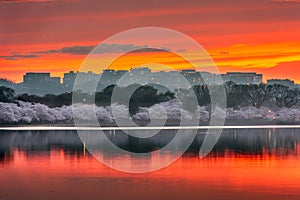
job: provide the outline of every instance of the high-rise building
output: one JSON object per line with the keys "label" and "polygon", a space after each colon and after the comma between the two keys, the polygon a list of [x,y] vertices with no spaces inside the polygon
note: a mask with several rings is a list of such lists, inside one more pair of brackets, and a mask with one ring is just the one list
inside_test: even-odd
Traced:
{"label": "high-rise building", "polygon": [[76,79],[77,73],[73,72],[75,71],[71,71],[67,73],[64,73],[63,81],[63,85],[64,85],[66,91],[72,91],[75,80]]}
{"label": "high-rise building", "polygon": [[191,85],[199,85],[201,81],[202,83],[203,79],[200,74],[201,73],[194,71],[196,70],[182,70],[181,73]]}
{"label": "high-rise building", "polygon": [[226,82],[231,81],[237,84],[247,85],[254,84],[261,84],[262,82],[262,74],[258,74],[254,72],[253,73],[235,72],[228,72],[227,74],[223,74],[222,77],[225,83]]}
{"label": "high-rise building", "polygon": [[52,77],[51,78],[50,73],[40,73],[28,72],[30,73],[26,73],[23,77],[23,83],[19,85],[18,89],[17,87],[17,92],[22,93],[27,93],[31,94],[44,95],[49,93],[54,94],[60,93],[63,91],[61,85],[60,81],[60,77]]}
{"label": "high-rise building", "polygon": [[[78,84],[76,89],[86,92],[96,92],[94,91],[95,82],[97,85],[96,91],[100,91],[108,86],[116,84],[123,76],[125,78],[121,86],[127,86],[131,84],[150,84],[156,86],[161,85],[169,87],[173,89],[191,87],[189,86],[208,84],[213,85],[224,84],[218,80],[220,80],[218,75],[207,72],[200,72],[190,69],[179,71],[164,71],[152,72],[149,68],[146,67],[142,68],[133,68],[128,71],[126,70],[120,70],[106,69],[100,74],[93,73],[92,71],[86,72],[77,72],[71,71],[64,74],[63,80],[63,84],[60,83],[60,77],[51,77],[50,73],[26,73],[23,78],[23,82],[16,87],[17,93],[42,94],[50,93],[55,94],[63,92],[72,92],[77,76],[78,78],[76,84]],[[238,84],[243,84],[247,85],[254,84],[258,84],[262,83],[262,74],[237,72],[229,72],[226,74],[222,74],[223,82],[232,81]],[[290,86],[294,85],[293,81],[273,79],[268,81],[269,84],[282,84]]]}
{"label": "high-rise building", "polygon": [[277,85],[275,84],[282,85],[289,87],[294,87],[295,85],[294,81],[287,79],[269,79],[271,80],[267,80],[267,84],[272,85]]}

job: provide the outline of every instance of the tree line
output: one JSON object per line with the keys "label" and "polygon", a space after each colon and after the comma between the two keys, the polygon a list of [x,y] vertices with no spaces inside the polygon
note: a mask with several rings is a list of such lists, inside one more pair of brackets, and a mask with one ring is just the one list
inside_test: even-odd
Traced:
{"label": "tree line", "polygon": [[[139,107],[149,107],[157,103],[168,101],[175,98],[175,94],[170,92],[159,93],[157,89],[152,86],[144,85],[146,86],[134,85],[130,85],[126,87],[120,87],[113,85],[107,87],[100,92],[97,92],[93,94],[80,91],[70,92],[63,93],[58,95],[52,94],[48,94],[43,96],[24,94],[16,95],[15,90],[4,86],[0,86],[0,102],[9,103],[18,103],[20,101],[34,103],[39,103],[44,104],[50,107],[55,107],[68,106],[74,103],[79,103],[88,104],[94,102],[98,106],[108,106],[114,103],[127,105],[129,100],[121,98],[131,91],[134,91],[129,101],[129,107],[130,113],[136,113]],[[118,97],[113,103],[111,100],[112,94],[115,89]],[[72,99],[73,93],[78,98]]]}
{"label": "tree line", "polygon": [[[270,85],[266,84],[240,85],[230,81],[225,83],[225,89],[227,101],[227,107],[247,106],[250,105],[259,108],[264,104],[268,104],[273,103],[279,107],[285,107],[290,108],[299,104],[300,100],[300,92],[299,88],[290,88],[290,87],[278,84]],[[200,105],[208,105],[210,102],[210,92],[207,86],[203,85],[202,87],[198,85],[193,87],[193,89],[197,96]],[[221,87],[219,86],[213,86],[212,89],[214,91],[213,87]],[[216,91],[220,91],[217,88]]]}
{"label": "tree line", "polygon": [[[81,91],[70,92],[59,94],[60,95],[48,94],[43,96],[24,94],[16,95],[14,90],[8,87],[0,86],[0,102],[7,102],[5,103],[13,102],[17,103],[19,101],[44,104],[50,107],[60,107],[65,105],[67,106],[72,104],[72,95],[76,93],[77,98],[78,97],[74,103],[87,103],[94,102],[98,106],[107,106],[112,104],[110,103],[127,104],[128,99],[122,97],[126,97],[129,92],[135,90],[129,101],[129,108],[132,112],[136,112],[139,107],[149,107],[155,104],[173,99],[178,95],[189,95],[193,91],[196,95],[200,106],[205,106],[209,105],[211,101],[210,97],[210,93],[214,92],[214,87],[218,91],[217,87],[222,87],[217,85],[216,85],[209,88],[205,85],[196,85],[191,88],[177,90],[173,92],[168,91],[166,92],[160,92],[155,87],[147,85],[130,85],[126,87],[120,87],[113,85],[107,87],[100,92],[96,92],[95,94],[86,93]],[[269,85],[265,84],[253,85],[239,85],[232,82],[226,82],[225,87],[227,102],[227,107],[247,106],[250,105],[259,108],[266,102],[274,102],[279,107],[285,107],[290,108],[299,104],[300,100],[300,90],[297,88],[292,88],[282,85]],[[112,93],[115,90],[119,98],[115,102],[111,102]]]}

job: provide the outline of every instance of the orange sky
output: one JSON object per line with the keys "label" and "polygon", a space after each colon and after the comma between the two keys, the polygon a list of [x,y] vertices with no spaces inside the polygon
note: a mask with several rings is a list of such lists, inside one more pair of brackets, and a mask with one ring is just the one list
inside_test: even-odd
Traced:
{"label": "orange sky", "polygon": [[[49,71],[55,76],[62,76],[64,72],[71,70],[77,70],[91,48],[112,35],[133,28],[150,26],[170,28],[184,33],[199,42],[210,54],[222,73],[229,71],[252,71],[264,74],[264,80],[272,78],[290,78],[300,84],[300,3],[296,0],[262,0],[248,1],[244,0],[214,1],[207,1],[151,0],[147,1],[129,0],[125,1],[71,0],[23,0],[19,1],[0,1],[0,76],[18,82],[22,81],[22,75],[28,71],[43,72]],[[145,45],[150,45],[151,41],[144,41]],[[161,62],[169,62],[164,58]]]}

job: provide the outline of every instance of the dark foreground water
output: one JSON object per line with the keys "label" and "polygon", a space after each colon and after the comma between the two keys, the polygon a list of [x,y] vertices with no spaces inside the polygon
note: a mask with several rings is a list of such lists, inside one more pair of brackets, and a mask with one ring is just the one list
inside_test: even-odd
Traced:
{"label": "dark foreground water", "polygon": [[[198,159],[198,152],[205,135],[199,134],[187,152],[171,166],[155,172],[143,174],[130,174],[117,171],[106,166],[97,161],[85,148],[75,131],[0,131],[0,199],[93,199],[131,199],[149,199],[153,200],[166,199],[176,200],[181,199],[257,199],[300,199],[300,129],[244,129],[242,130],[225,130],[212,152],[203,159]],[[147,140],[130,137],[118,132],[114,133],[106,132],[109,139],[124,150],[136,152],[148,152],[160,148],[169,142],[175,134],[171,131],[165,131]],[[116,156],[115,159],[127,162],[132,158],[123,156]]]}

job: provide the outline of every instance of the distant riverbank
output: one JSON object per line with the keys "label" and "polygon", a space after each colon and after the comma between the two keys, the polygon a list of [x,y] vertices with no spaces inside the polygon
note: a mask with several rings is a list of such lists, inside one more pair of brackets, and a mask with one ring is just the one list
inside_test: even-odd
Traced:
{"label": "distant riverbank", "polygon": [[[252,120],[225,120],[224,126],[261,126],[284,125],[282,126],[289,125],[300,125],[300,121],[284,121],[274,120],[270,121],[266,120],[261,120],[256,119]],[[41,122],[43,123],[35,122],[28,124],[30,123],[4,123],[0,124],[0,128],[3,127],[57,127],[75,127],[77,126],[72,122],[64,122],[60,121],[62,122],[53,123]],[[185,126],[187,125],[181,124],[180,125],[180,120],[167,120],[165,124],[161,125],[164,126]],[[98,127],[120,127],[115,123],[99,123]],[[136,121],[136,124],[141,127],[146,126],[144,127],[148,127],[149,121]],[[209,122],[207,121],[205,122],[200,122],[199,121],[198,126],[204,126],[202,127],[210,126]],[[85,125],[85,127],[95,127],[95,125],[93,124],[89,124],[88,121]],[[197,122],[193,123],[189,122],[189,124],[194,124],[192,125],[197,126]],[[82,126],[78,126],[76,127],[81,127]],[[156,124],[155,121],[154,124]]]}

